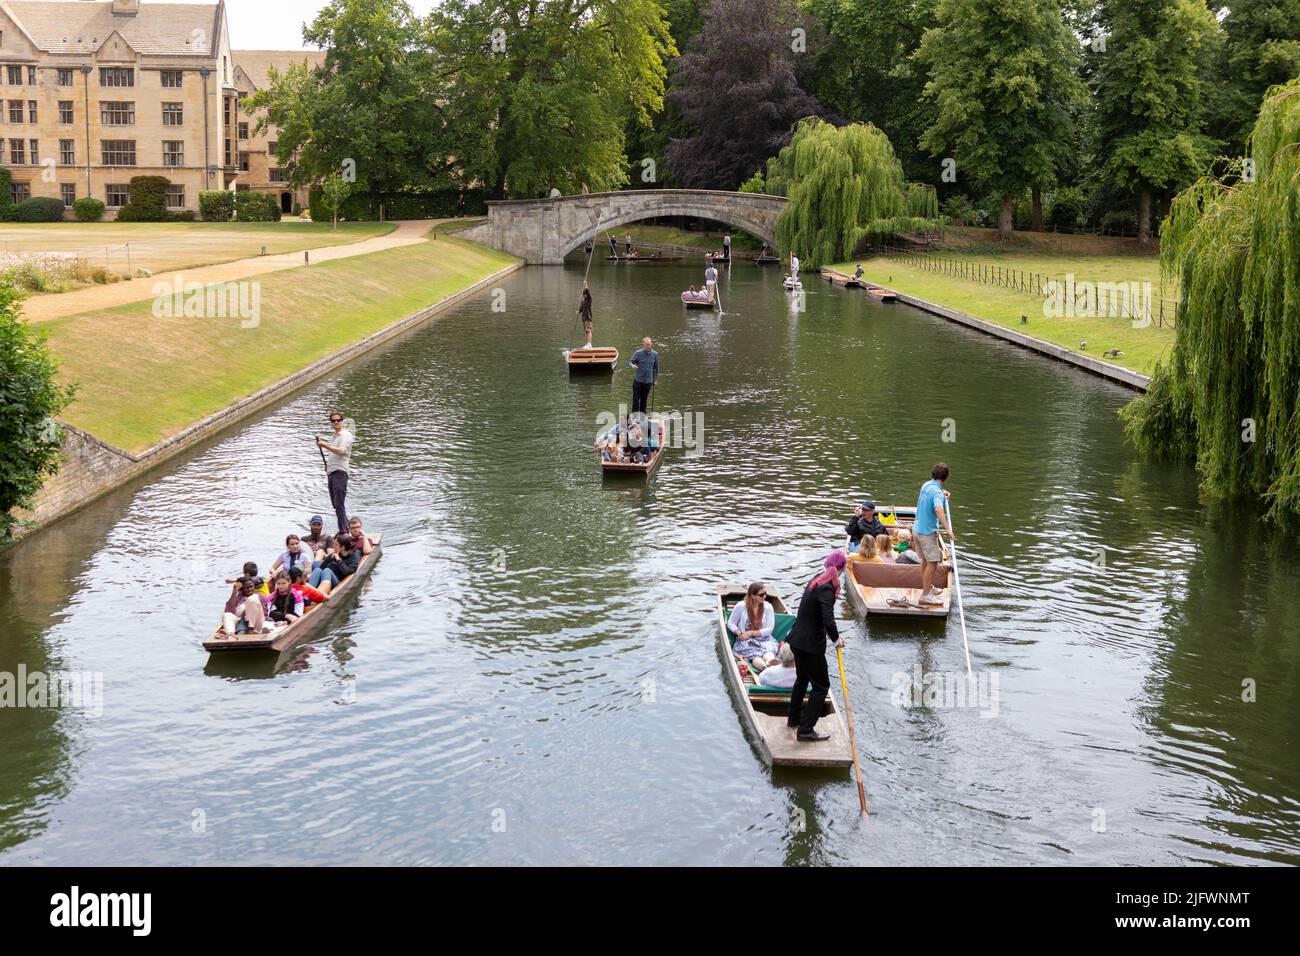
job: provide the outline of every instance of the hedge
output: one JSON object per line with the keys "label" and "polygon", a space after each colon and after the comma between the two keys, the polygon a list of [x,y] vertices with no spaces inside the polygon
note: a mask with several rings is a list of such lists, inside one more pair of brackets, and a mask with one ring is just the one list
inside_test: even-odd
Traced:
{"label": "hedge", "polygon": [[73,210],[77,219],[82,222],[95,222],[100,220],[104,213],[106,205],[104,201],[93,197],[84,197],[74,201]]}
{"label": "hedge", "polygon": [[12,200],[12,172],[7,168],[0,165],[0,221],[14,221],[15,209]]}
{"label": "hedge", "polygon": [[[374,221],[379,219],[379,209],[382,199],[385,220],[446,218],[458,216],[477,216],[486,214],[486,199],[482,189],[463,190],[445,190],[417,193],[406,193],[387,195],[355,194],[345,199],[339,212],[339,219],[353,221]],[[318,222],[332,221],[332,216],[324,207],[320,187],[313,187],[310,192],[309,210],[312,220]]]}
{"label": "hedge", "polygon": [[63,220],[64,212],[64,206],[61,200],[50,197],[32,197],[18,204],[14,209],[16,221],[29,223],[52,222],[59,222]]}
{"label": "hedge", "polygon": [[234,212],[234,198],[228,190],[206,190],[200,192],[199,197],[200,213],[203,220],[211,222],[229,222]]}
{"label": "hedge", "polygon": [[117,218],[118,222],[163,222],[167,220],[166,195],[170,180],[162,176],[137,176],[130,179],[131,201],[120,209]]}
{"label": "hedge", "polygon": [[234,205],[236,222],[279,222],[282,216],[276,197],[268,193],[243,190],[235,194]]}

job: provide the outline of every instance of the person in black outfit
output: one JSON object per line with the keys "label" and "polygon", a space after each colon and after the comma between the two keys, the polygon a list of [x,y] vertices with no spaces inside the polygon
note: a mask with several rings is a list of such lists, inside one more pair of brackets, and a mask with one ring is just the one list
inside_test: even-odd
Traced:
{"label": "person in black outfit", "polygon": [[[787,642],[794,654],[796,673],[787,720],[789,727],[798,728],[797,741],[814,742],[828,740],[830,735],[816,731],[816,722],[822,715],[830,684],[826,653],[826,641],[831,640],[838,646],[844,646],[835,622],[835,606],[840,590],[839,576],[847,563],[842,551],[835,551],[825,559],[825,570],[806,586],[794,623]],[[810,685],[812,689],[805,704],[805,688]]]}
{"label": "person in black outfit", "polygon": [[850,541],[850,550],[855,552],[864,536],[874,537],[881,534],[888,534],[887,530],[880,520],[875,509],[875,502],[867,501],[854,508],[854,514],[845,529]]}

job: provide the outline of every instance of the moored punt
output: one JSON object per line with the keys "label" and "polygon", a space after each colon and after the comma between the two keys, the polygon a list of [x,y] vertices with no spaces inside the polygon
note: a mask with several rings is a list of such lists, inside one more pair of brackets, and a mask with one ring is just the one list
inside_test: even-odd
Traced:
{"label": "moored punt", "polygon": [[255,651],[280,653],[320,636],[327,622],[344,602],[359,589],[360,583],[371,571],[381,554],[383,534],[375,537],[371,553],[363,557],[356,571],[331,592],[327,601],[309,607],[298,621],[266,633],[225,635],[219,625],[203,646],[208,652]]}
{"label": "moored punt", "polygon": [[829,269],[821,269],[821,275],[833,284],[851,288],[866,288],[864,282],[852,276]]}
{"label": "moored punt", "polygon": [[893,302],[897,300],[897,295],[892,291],[879,286],[869,285],[866,290],[868,294],[883,302]]}
{"label": "moored punt", "polygon": [[569,372],[573,374],[607,372],[613,371],[617,366],[619,354],[618,349],[613,347],[579,348],[562,352]]}
{"label": "moored punt", "polygon": [[779,263],[781,261],[779,257],[770,255],[768,256],[758,256],[753,259],[753,262],[758,265],[771,265]]}
{"label": "moored punt", "polygon": [[[950,564],[945,560],[937,569],[933,583],[944,590],[941,604],[924,606],[917,604],[921,595],[922,565],[862,561],[849,559],[845,569],[846,589],[851,605],[859,615],[885,615],[936,618],[947,617],[951,609],[952,591],[950,577]],[[877,513],[884,519],[893,514],[896,523],[886,526],[910,530],[915,519],[915,507],[899,508],[880,507]],[[847,543],[844,551],[848,558]]]}
{"label": "moored punt", "polygon": [[697,297],[685,291],[681,293],[681,302],[688,308],[705,308],[712,309],[715,305],[715,298],[710,295],[704,294],[704,297]]}
{"label": "moored punt", "polygon": [[606,261],[617,261],[637,263],[673,262],[680,261],[684,257],[678,256],[662,256],[658,255],[640,256],[641,255],[631,257],[625,256],[612,256],[605,256]]}
{"label": "moored punt", "polygon": [[[734,606],[745,598],[745,586],[721,585],[717,587],[717,648],[723,660],[728,684],[747,734],[765,762],[772,766],[848,768],[853,761],[847,728],[837,708],[833,694],[828,694],[817,726],[819,731],[830,734],[830,739],[814,743],[799,743],[796,738],[796,729],[787,725],[790,690],[764,687],[756,682],[753,674],[741,675],[738,662],[732,651],[733,642],[727,627],[727,620]],[[769,592],[767,600],[776,614],[774,640],[781,641],[789,634],[795,619],[779,597]]]}

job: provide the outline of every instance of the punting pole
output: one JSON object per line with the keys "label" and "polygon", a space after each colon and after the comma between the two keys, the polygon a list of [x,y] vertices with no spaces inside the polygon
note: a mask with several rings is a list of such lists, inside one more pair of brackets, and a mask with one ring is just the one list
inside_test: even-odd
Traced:
{"label": "punting pole", "polygon": [[[962,601],[957,563],[957,549],[954,541],[950,546],[952,557],[952,570],[954,582],[954,589],[958,604],[960,625],[962,632],[966,666],[968,677],[973,676],[968,643],[967,630],[964,618],[964,601]],[[949,526],[950,530],[952,526],[951,505],[945,501],[945,506],[948,513]]]}
{"label": "punting pole", "polygon": [[857,748],[854,721],[848,689],[842,653],[842,649],[837,642],[836,650],[849,731],[857,787],[862,814],[867,816],[868,808],[862,777]]}

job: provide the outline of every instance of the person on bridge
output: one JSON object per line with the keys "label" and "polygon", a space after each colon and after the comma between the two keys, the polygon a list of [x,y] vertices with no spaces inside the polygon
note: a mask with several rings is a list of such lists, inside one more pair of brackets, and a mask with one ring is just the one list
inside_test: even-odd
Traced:
{"label": "person on bridge", "polygon": [[659,355],[653,348],[653,343],[651,337],[644,337],[641,349],[637,350],[628,360],[628,367],[635,369],[633,388],[632,413],[646,414],[647,400],[659,377]]}
{"label": "person on bridge", "polygon": [[581,317],[586,335],[586,348],[592,348],[593,323],[592,308],[592,299],[587,280],[584,279],[581,302],[577,314]]}

